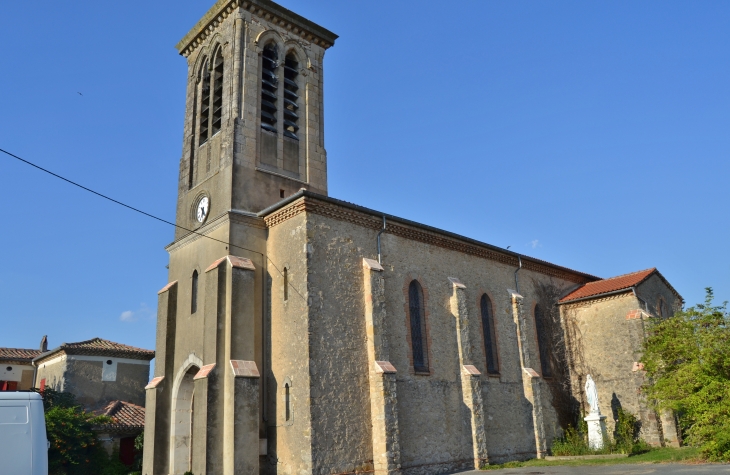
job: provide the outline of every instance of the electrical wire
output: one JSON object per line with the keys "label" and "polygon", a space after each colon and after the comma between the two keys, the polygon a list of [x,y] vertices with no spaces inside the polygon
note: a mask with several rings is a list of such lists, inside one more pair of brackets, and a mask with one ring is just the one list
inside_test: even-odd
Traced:
{"label": "electrical wire", "polygon": [[[198,232],[146,212],[105,195],[62,176],[5,150],[0,148],[1,152],[22,162],[68,183],[107,200],[153,219],[175,227],[193,234],[224,244],[232,248],[235,248],[258,254],[265,258],[282,276],[283,274],[268,256],[260,252],[230,243]],[[300,297],[304,298],[291,284],[290,286]]]}

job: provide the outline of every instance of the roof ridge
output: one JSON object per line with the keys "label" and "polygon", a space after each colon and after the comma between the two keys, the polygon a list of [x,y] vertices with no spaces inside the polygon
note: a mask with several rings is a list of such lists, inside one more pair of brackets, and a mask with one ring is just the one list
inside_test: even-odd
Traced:
{"label": "roof ridge", "polygon": [[615,276],[598,280],[600,281],[589,282],[583,285],[587,285],[592,283],[611,280],[625,277],[646,272],[650,272],[657,271],[657,267],[653,267],[651,268],[645,269]]}

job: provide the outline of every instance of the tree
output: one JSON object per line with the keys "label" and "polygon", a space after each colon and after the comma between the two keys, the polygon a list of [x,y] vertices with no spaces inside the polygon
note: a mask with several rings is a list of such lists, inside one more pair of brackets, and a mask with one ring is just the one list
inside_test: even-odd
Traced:
{"label": "tree", "polygon": [[680,426],[689,444],[700,446],[703,453],[708,459],[717,461],[730,460],[730,316],[727,310],[727,301],[720,306],[713,305],[714,296],[712,288],[707,288],[705,302],[679,312],[672,318],[653,321],[649,327],[642,358],[649,382],[645,388],[648,398],[653,401],[657,409],[672,409],[678,416]]}

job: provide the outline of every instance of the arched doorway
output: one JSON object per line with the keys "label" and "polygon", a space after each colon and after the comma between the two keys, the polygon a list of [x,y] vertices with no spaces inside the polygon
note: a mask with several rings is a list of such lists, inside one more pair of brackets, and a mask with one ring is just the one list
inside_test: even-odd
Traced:
{"label": "arched doorway", "polygon": [[178,375],[179,382],[173,393],[171,425],[171,468],[170,473],[174,475],[181,475],[188,471],[192,471],[193,453],[193,446],[194,378],[200,368],[191,363],[183,373]]}

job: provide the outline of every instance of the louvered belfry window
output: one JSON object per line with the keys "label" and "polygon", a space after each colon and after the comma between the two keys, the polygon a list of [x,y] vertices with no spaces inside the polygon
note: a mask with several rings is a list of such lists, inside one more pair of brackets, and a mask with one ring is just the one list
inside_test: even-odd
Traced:
{"label": "louvered belfry window", "polygon": [[284,125],[284,169],[291,172],[298,173],[299,169],[299,139],[298,135],[299,125],[298,104],[299,100],[298,89],[299,64],[294,55],[290,53],[285,57],[284,72],[283,125]]}
{"label": "louvered belfry window", "polygon": [[485,293],[481,298],[480,305],[483,332],[487,367],[488,374],[499,374],[499,367],[496,340],[495,328],[491,301]]}
{"label": "louvered belfry window", "polygon": [[207,142],[209,135],[209,128],[210,122],[209,118],[210,108],[210,91],[211,93],[210,82],[211,77],[207,59],[206,60],[202,69],[203,74],[201,84],[201,96],[199,136],[199,146]]}
{"label": "louvered belfry window", "polygon": [[221,130],[223,99],[223,85],[224,63],[220,47],[214,59],[212,76],[213,76],[212,110],[211,119],[211,135],[214,135]]}
{"label": "louvered belfry window", "polygon": [[423,294],[422,289],[418,281],[414,280],[409,284],[409,312],[411,335],[412,352],[414,369],[417,372],[428,372],[429,368],[425,315],[423,303]]}
{"label": "louvered belfry window", "polygon": [[546,378],[552,377],[552,371],[550,363],[549,327],[544,311],[540,305],[536,305],[534,312],[540,361],[541,364],[542,376]]}
{"label": "louvered belfry window", "polygon": [[261,121],[261,162],[268,165],[275,167],[277,166],[277,135],[278,131],[277,127],[278,103],[278,90],[279,78],[276,73],[279,67],[278,60],[278,50],[277,46],[273,44],[269,44],[264,49],[262,55],[261,84],[261,111],[260,115]]}

